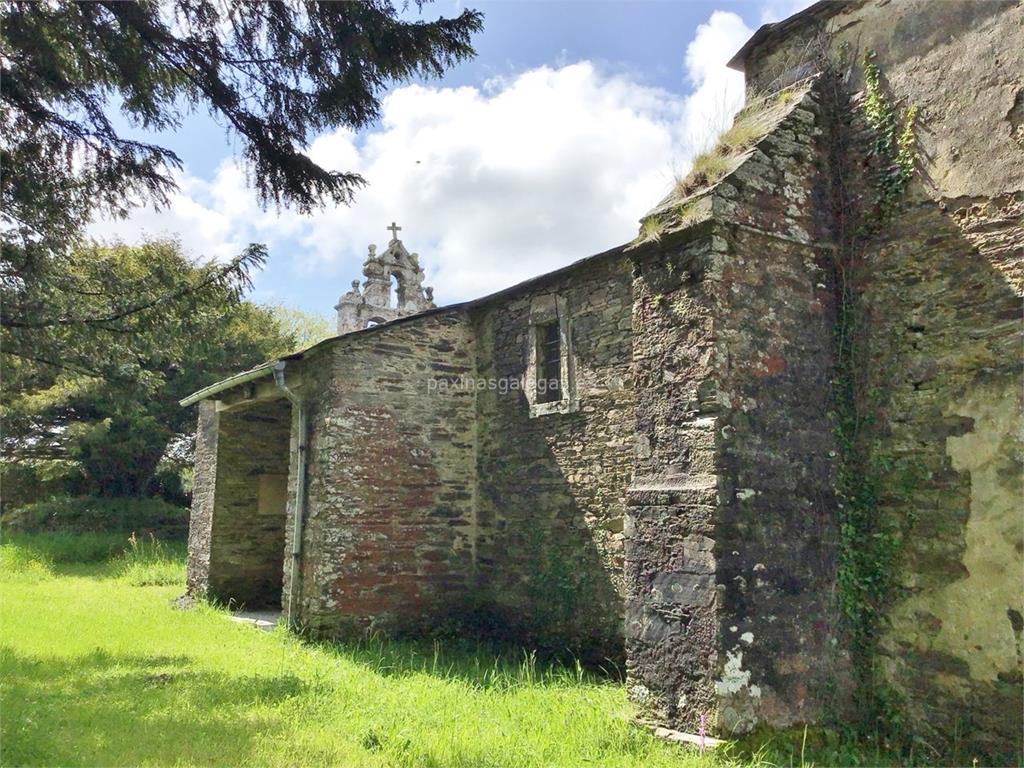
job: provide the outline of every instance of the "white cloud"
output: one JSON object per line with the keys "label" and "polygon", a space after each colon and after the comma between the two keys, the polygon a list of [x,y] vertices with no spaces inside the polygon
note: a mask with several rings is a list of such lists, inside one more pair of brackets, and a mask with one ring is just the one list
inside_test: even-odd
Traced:
{"label": "white cloud", "polygon": [[685,59],[687,74],[694,88],[686,103],[687,140],[692,153],[700,152],[712,144],[715,137],[730,125],[732,117],[743,104],[744,80],[743,74],[727,67],[726,63],[753,33],[736,13],[715,11],[706,23],[699,25],[694,38],[687,48]]}
{"label": "white cloud", "polygon": [[292,212],[261,212],[238,166],[227,160],[209,181],[185,175],[170,210],[158,214],[142,209],[126,222],[99,222],[95,233],[132,240],[144,233],[178,232],[191,252],[223,257],[237,252],[248,241],[267,242],[275,266],[286,261],[291,282],[335,280],[340,294],[357,275],[368,243],[386,243],[385,225],[397,219],[407,246],[419,252],[440,303],[478,296],[627,241],[636,234],[638,218],[659,200],[670,184],[673,170],[682,171],[715,131],[725,127],[742,98],[742,74],[727,70],[724,64],[752,32],[735,13],[715,12],[697,31],[686,52],[685,69],[693,90],[687,98],[643,85],[631,77],[604,73],[588,61],[534,69],[514,77],[491,80],[480,87],[443,88],[412,85],[394,90],[384,101],[380,125],[359,137],[346,130],[319,137],[310,148],[311,157],[329,167],[360,172],[369,182],[351,206],[302,217]]}
{"label": "white cloud", "polygon": [[[313,260],[334,260],[339,242],[365,254],[365,244],[382,240],[384,224],[395,218],[402,224],[407,244],[421,252],[440,299],[460,299],[493,290],[627,240],[635,232],[637,219],[662,193],[669,177],[682,106],[668,94],[598,73],[590,63],[582,62],[556,69],[538,68],[483,91],[471,88],[440,90],[414,86],[397,90],[385,100],[383,126],[360,143],[358,168],[370,182],[351,209],[320,216],[302,239]],[[329,163],[331,159],[319,139],[310,150],[314,158]]]}
{"label": "white cloud", "polygon": [[127,219],[101,219],[91,226],[91,235],[104,240],[120,240],[131,243],[150,237],[178,237],[190,254],[209,258],[226,259],[238,253],[249,241],[243,239],[244,232],[234,215],[237,211],[233,206],[211,196],[211,188],[219,183],[220,173],[213,185],[187,173],[175,172],[174,177],[179,189],[171,196],[166,208],[158,211],[151,206],[135,208]]}

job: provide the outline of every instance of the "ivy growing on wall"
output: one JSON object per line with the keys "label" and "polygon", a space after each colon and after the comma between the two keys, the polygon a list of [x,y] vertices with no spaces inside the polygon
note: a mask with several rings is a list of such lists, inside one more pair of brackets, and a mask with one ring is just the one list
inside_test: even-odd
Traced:
{"label": "ivy growing on wall", "polygon": [[863,57],[862,66],[865,88],[861,110],[864,118],[873,133],[872,153],[881,163],[876,184],[875,213],[864,222],[868,230],[865,234],[874,232],[891,217],[915,172],[917,157],[914,127],[918,111],[916,106],[911,106],[901,115],[883,88],[880,71],[874,60],[874,53],[868,50]]}
{"label": "ivy growing on wall", "polygon": [[[885,391],[871,387],[865,377],[867,352],[859,323],[864,313],[859,282],[866,244],[896,213],[915,171],[916,158],[914,131],[917,109],[898,110],[886,92],[872,52],[866,53],[861,62],[865,87],[863,97],[854,107],[849,106],[838,76],[834,76],[836,106],[846,111],[851,120],[838,119],[834,125],[835,201],[840,227],[840,246],[837,267],[838,313],[835,329],[836,370],[833,388],[833,424],[841,455],[836,480],[839,508],[838,602],[849,637],[857,684],[858,710],[867,716],[863,725],[888,742],[900,734],[900,705],[894,693],[880,681],[878,648],[887,610],[896,594],[901,532],[888,525],[880,508],[881,496],[908,498],[913,490],[913,474],[897,466],[895,458],[881,451],[877,439],[878,415],[884,407]],[[870,170],[859,179],[850,165],[849,125],[865,126]],[[864,199],[849,188],[855,185],[868,192]]]}

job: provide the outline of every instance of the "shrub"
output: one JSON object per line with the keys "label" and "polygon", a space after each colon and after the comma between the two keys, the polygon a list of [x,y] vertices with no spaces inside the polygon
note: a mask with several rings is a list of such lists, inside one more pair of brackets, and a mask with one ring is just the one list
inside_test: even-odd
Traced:
{"label": "shrub", "polygon": [[44,460],[0,461],[0,488],[4,491],[0,495],[0,509],[5,513],[40,500],[77,494],[84,491],[84,478],[79,467],[70,461],[47,459]]}
{"label": "shrub", "polygon": [[159,499],[78,497],[57,499],[29,504],[7,514],[4,518],[4,530],[22,533],[54,532],[75,533],[122,533],[155,534],[163,538],[182,539],[187,535],[188,511]]}
{"label": "shrub", "polygon": [[186,490],[183,475],[191,472],[191,467],[185,468],[168,461],[164,461],[158,466],[151,482],[150,495],[154,497],[162,499],[175,506],[185,507],[189,504],[191,488]]}

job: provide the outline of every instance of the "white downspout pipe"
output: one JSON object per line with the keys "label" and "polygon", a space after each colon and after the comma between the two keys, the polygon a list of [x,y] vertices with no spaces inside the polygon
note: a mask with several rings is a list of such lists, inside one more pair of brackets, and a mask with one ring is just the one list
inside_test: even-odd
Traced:
{"label": "white downspout pipe", "polygon": [[273,373],[275,383],[296,410],[298,423],[296,475],[296,482],[291,549],[289,593],[288,599],[287,625],[293,628],[297,595],[298,577],[297,573],[302,551],[302,534],[305,512],[307,456],[307,411],[304,403],[285,383],[284,371],[286,367],[286,361],[280,360],[274,364]]}

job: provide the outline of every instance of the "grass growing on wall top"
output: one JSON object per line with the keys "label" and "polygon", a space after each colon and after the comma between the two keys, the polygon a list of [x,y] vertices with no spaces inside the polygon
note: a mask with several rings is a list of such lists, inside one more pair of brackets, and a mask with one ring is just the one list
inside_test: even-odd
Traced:
{"label": "grass growing on wall top", "polygon": [[667,232],[686,228],[693,223],[695,196],[707,191],[738,166],[742,155],[770,133],[786,114],[792,104],[806,92],[806,85],[798,85],[771,93],[751,96],[745,105],[736,115],[731,126],[717,137],[712,147],[696,155],[687,173],[676,176],[671,192],[657,207],[642,218],[639,234],[633,241],[634,245],[656,242]]}
{"label": "grass growing on wall top", "polygon": [[736,157],[755,145],[771,131],[781,118],[790,104],[797,98],[799,91],[791,87],[773,93],[752,96],[737,114],[731,126],[718,137],[713,147],[695,157],[688,175],[676,179],[675,196],[682,200],[702,188],[715,184],[729,171]]}
{"label": "grass growing on wall top", "polygon": [[737,763],[665,743],[631,724],[632,711],[622,685],[591,675],[573,666],[546,666],[519,652],[501,655],[472,646],[377,642],[359,646],[309,645],[280,630],[267,634],[229,622],[221,611],[206,607],[178,612],[168,602],[182,591],[181,581],[164,586],[136,586],[124,566],[172,558],[181,566],[181,553],[152,546],[133,555],[130,545],[104,560],[95,560],[95,540],[82,550],[93,563],[68,562],[68,543],[23,536],[0,544],[0,668],[5,685],[0,758],[2,765],[114,765],[573,766],[718,766]]}

